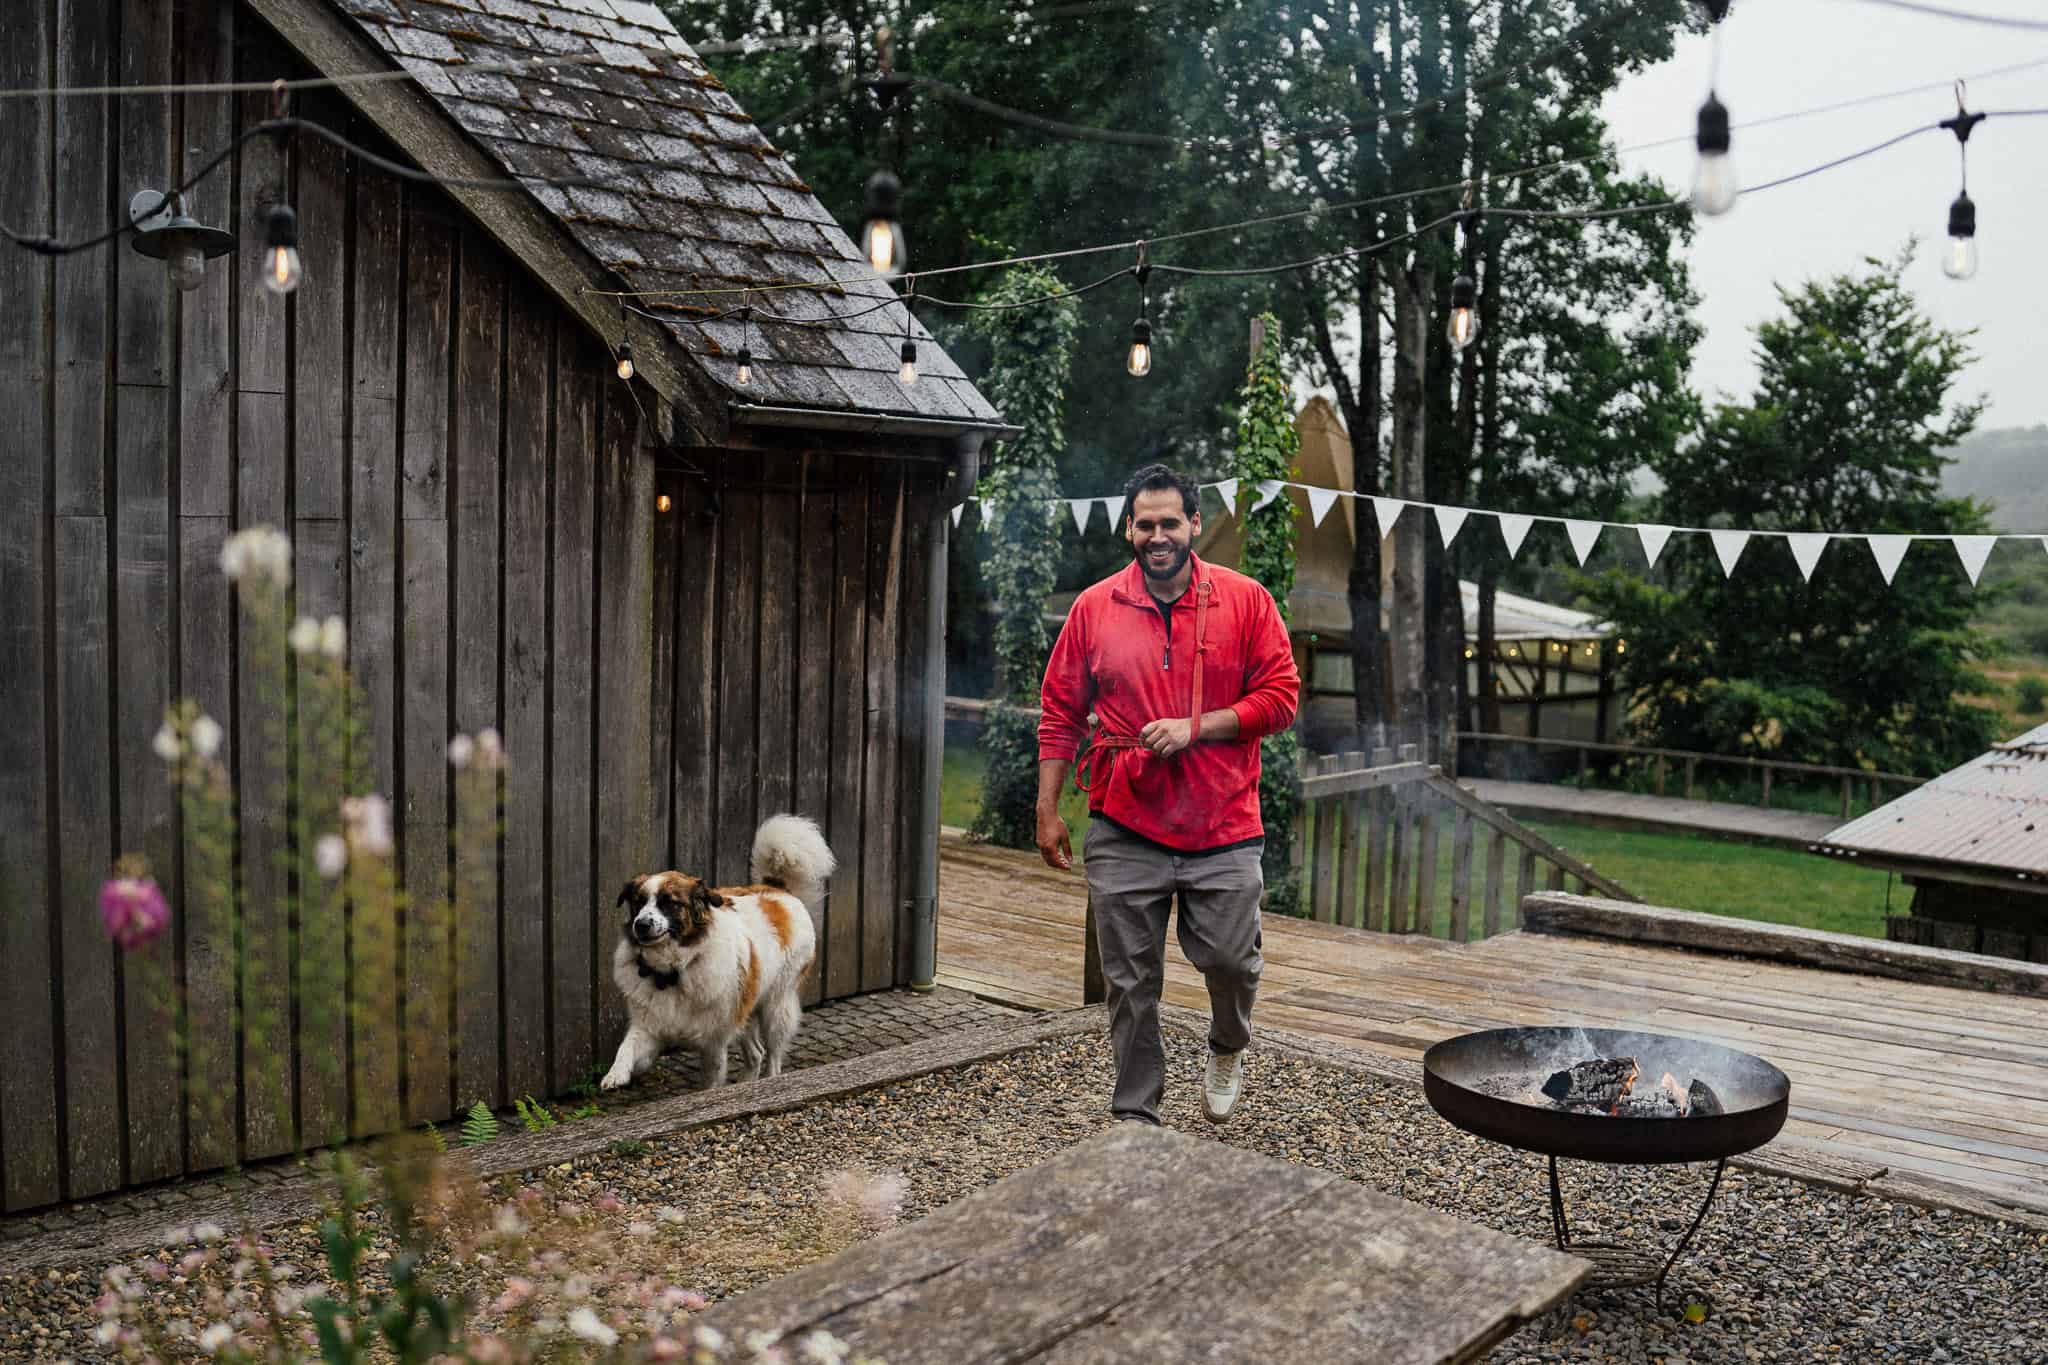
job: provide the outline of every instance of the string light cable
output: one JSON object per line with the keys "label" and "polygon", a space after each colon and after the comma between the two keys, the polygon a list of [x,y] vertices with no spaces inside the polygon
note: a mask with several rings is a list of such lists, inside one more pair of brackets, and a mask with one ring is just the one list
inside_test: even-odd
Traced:
{"label": "string light cable", "polygon": [[[307,133],[331,143],[367,165],[391,175],[415,183],[498,192],[527,192],[536,184],[562,188],[590,187],[602,183],[587,176],[539,177],[524,179],[449,177],[418,170],[365,149],[322,123],[299,117],[268,118],[247,128],[164,194],[164,204],[175,201],[214,172],[252,140]],[[17,246],[45,256],[65,256],[107,244],[140,227],[155,210],[137,211],[134,203],[108,229],[77,241],[61,242],[49,236],[22,231],[0,222],[0,236]],[[296,223],[290,245],[296,248]]]}

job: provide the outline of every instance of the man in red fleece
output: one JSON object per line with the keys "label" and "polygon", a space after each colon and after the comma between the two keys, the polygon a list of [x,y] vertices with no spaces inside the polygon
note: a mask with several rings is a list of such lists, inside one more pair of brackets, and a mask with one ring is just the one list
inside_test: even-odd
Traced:
{"label": "man in red fleece", "polygon": [[1299,682],[1283,620],[1270,594],[1257,581],[1192,556],[1200,525],[1196,485],[1156,463],[1137,470],[1125,487],[1127,531],[1137,562],[1079,594],[1050,657],[1042,688],[1037,843],[1049,866],[1072,868],[1069,834],[1056,803],[1093,710],[1098,723],[1081,766],[1091,812],[1085,866],[1097,927],[1118,1078],[1111,1107],[1117,1117],[1156,1122],[1166,1074],[1158,1016],[1167,916],[1179,897],[1178,938],[1185,956],[1204,975],[1213,1007],[1203,1111],[1213,1123],[1228,1119],[1240,1095],[1252,1006],[1262,969],[1259,911],[1263,833],[1259,809],[1260,738],[1293,723]]}

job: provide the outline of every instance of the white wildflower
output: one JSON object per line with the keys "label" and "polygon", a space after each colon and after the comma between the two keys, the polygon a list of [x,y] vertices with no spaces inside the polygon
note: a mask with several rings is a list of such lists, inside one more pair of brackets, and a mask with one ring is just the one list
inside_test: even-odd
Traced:
{"label": "white wildflower", "polygon": [[655,1209],[655,1217],[663,1224],[682,1224],[685,1220],[685,1216],[680,1210],[670,1206],[663,1206]]}
{"label": "white wildflower", "polygon": [[643,1238],[653,1235],[657,1229],[654,1224],[644,1221],[634,1221],[629,1224],[626,1230],[629,1236],[637,1238]]}
{"label": "white wildflower", "polygon": [[166,762],[176,762],[183,754],[183,743],[174,725],[167,721],[156,734],[152,742],[152,747],[157,756]]}
{"label": "white wildflower", "polygon": [[394,846],[389,805],[380,795],[371,794],[343,799],[341,812],[351,847],[376,856],[390,855]]}
{"label": "white wildflower", "polygon": [[821,1329],[812,1332],[801,1340],[799,1346],[803,1360],[812,1365],[843,1365],[850,1353],[850,1347],[828,1332]]}
{"label": "white wildflower", "polygon": [[230,537],[222,549],[222,570],[230,580],[240,581],[250,573],[259,574],[281,588],[289,585],[292,577],[292,546],[289,537],[274,527],[260,526],[241,531]]}
{"label": "white wildflower", "polygon": [[233,1340],[234,1334],[233,1329],[225,1323],[215,1323],[203,1330],[197,1338],[198,1345],[209,1354],[214,1354]]}
{"label": "white wildflower", "polygon": [[494,1231],[504,1236],[517,1236],[526,1232],[528,1226],[515,1209],[508,1205],[500,1207],[495,1213],[493,1223]]}
{"label": "white wildflower", "polygon": [[322,835],[317,841],[315,848],[315,864],[320,875],[330,880],[340,876],[347,864],[348,848],[346,840],[337,834]]}
{"label": "white wildflower", "polygon": [[340,616],[328,616],[321,626],[319,651],[327,657],[338,660],[345,657],[347,650],[347,627]]}
{"label": "white wildflower", "polygon": [[696,1345],[712,1352],[722,1351],[728,1343],[723,1333],[711,1326],[705,1325],[697,1328],[694,1335],[694,1341]]}
{"label": "white wildflower", "polygon": [[619,1338],[619,1334],[599,1318],[593,1310],[586,1306],[578,1306],[568,1317],[568,1327],[575,1335],[604,1347],[615,1345]]}
{"label": "white wildflower", "polygon": [[192,1232],[193,1239],[203,1245],[209,1245],[221,1241],[225,1235],[224,1230],[217,1224],[209,1222],[194,1225]]}
{"label": "white wildflower", "polygon": [[458,733],[448,743],[447,750],[449,763],[458,770],[467,768],[472,759],[476,743],[467,735]]}
{"label": "white wildflower", "polygon": [[113,1344],[119,1334],[120,1328],[119,1323],[112,1321],[103,1321],[94,1331],[94,1339],[97,1344],[103,1346],[108,1346]]}
{"label": "white wildflower", "polygon": [[320,641],[321,627],[319,622],[309,617],[299,617],[287,633],[287,643],[296,654],[305,655],[312,653],[317,649]]}
{"label": "white wildflower", "polygon": [[192,748],[201,758],[211,758],[216,754],[222,741],[224,733],[221,724],[211,717],[202,714],[192,724],[190,734]]}
{"label": "white wildflower", "polygon": [[780,1333],[757,1329],[749,1332],[745,1340],[746,1350],[757,1356],[766,1354],[778,1347],[780,1340]]}
{"label": "white wildflower", "polygon": [[476,749],[481,765],[488,769],[503,768],[505,755],[500,734],[494,727],[486,727],[476,736]]}

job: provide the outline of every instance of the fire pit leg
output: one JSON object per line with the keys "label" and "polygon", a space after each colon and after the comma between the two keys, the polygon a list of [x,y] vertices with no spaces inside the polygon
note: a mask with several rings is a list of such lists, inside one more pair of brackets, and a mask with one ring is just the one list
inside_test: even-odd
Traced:
{"label": "fire pit leg", "polygon": [[1677,1260],[1702,1225],[1715,1198],[1727,1164],[1727,1157],[1718,1160],[1708,1193],[1691,1225],[1675,1244],[1656,1282],[1657,1307],[1660,1314],[1665,1313],[1664,1298],[1665,1282]]}
{"label": "fire pit leg", "polygon": [[1653,1278],[1646,1270],[1655,1260],[1637,1251],[1607,1243],[1588,1243],[1573,1247],[1555,1154],[1548,1158],[1549,1195],[1555,1242],[1560,1251],[1573,1251],[1602,1267],[1602,1274],[1589,1284],[1593,1287],[1624,1287],[1654,1283],[1658,1313],[1665,1313],[1665,1287],[1670,1273],[1704,1221],[1717,1194],[1727,1163],[1726,1157],[1718,1160],[1710,1187],[1692,1223],[1674,1245]]}
{"label": "fire pit leg", "polygon": [[1562,1251],[1570,1247],[1570,1235],[1561,1188],[1558,1166],[1558,1158],[1552,1154],[1548,1159],[1549,1192],[1554,1234],[1557,1247]]}

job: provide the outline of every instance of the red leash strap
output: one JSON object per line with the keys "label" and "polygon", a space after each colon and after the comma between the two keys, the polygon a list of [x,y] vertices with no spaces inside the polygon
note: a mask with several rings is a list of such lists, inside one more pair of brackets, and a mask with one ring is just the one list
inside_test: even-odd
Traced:
{"label": "red leash strap", "polygon": [[[1104,729],[1099,721],[1086,751],[1077,759],[1074,769],[1075,787],[1084,792],[1091,791],[1098,776],[1097,768],[1100,757],[1107,756],[1107,765],[1099,775],[1105,777],[1113,772],[1116,759],[1123,750],[1142,747],[1139,740],[1132,736],[1112,733]],[[1195,638],[1192,686],[1191,745],[1198,740],[1202,713],[1204,658],[1209,646],[1206,631],[1206,617],[1213,591],[1213,581],[1203,580],[1195,585]]]}

